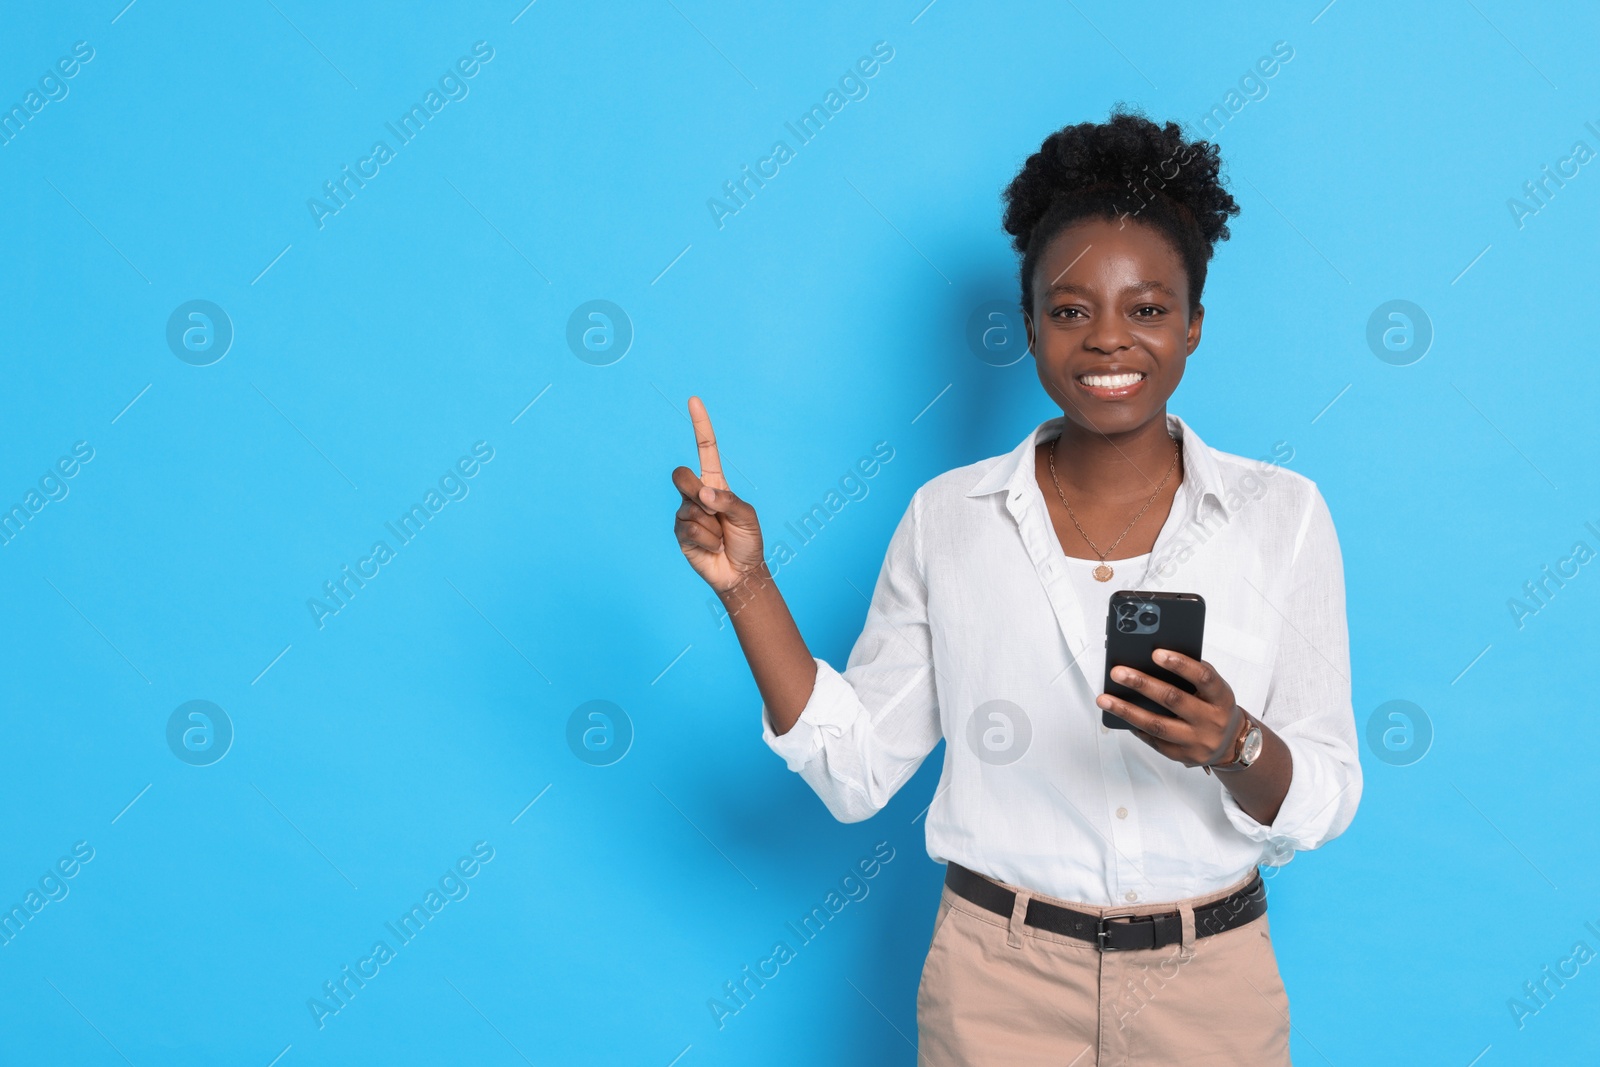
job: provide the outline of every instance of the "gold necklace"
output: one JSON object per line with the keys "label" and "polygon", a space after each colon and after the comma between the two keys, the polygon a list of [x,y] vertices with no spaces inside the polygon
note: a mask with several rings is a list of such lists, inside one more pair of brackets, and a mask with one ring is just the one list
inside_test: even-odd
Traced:
{"label": "gold necklace", "polygon": [[1052,446],[1048,455],[1050,473],[1057,492],[1073,523],[1085,540],[1101,560],[1093,572],[1094,579],[1101,582],[1109,581],[1115,573],[1105,560],[1109,552],[1113,551],[1161,492],[1176,467],[1182,446],[1174,439],[1174,455],[1168,471],[1144,505],[1113,544],[1103,553],[1097,548],[1077,520],[1059,485],[1054,466],[1054,454],[1060,438]]}

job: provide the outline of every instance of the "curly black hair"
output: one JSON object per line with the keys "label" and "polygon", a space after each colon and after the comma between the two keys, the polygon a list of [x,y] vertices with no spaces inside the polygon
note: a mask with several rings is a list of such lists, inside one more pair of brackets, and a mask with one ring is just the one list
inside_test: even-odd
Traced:
{"label": "curly black hair", "polygon": [[1050,134],[1005,190],[1003,226],[1022,258],[1020,271],[1022,311],[1032,315],[1033,275],[1037,260],[1054,236],[1071,223],[1085,217],[1118,219],[1131,216],[1156,228],[1172,242],[1187,270],[1190,313],[1198,306],[1216,241],[1229,239],[1227,220],[1241,210],[1223,184],[1218,146],[1204,140],[1186,141],[1179,126],[1171,121],[1162,126],[1119,103],[1105,122],[1070,125]]}

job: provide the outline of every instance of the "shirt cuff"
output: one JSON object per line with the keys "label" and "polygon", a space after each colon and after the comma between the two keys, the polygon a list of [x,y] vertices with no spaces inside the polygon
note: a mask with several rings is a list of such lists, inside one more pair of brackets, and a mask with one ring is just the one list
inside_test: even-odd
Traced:
{"label": "shirt cuff", "polygon": [[813,657],[816,665],[814,687],[797,721],[785,734],[774,734],[765,703],[761,704],[762,738],[770,749],[783,758],[790,771],[798,772],[812,760],[825,743],[825,735],[841,738],[859,713],[853,690],[847,681],[822,658]]}
{"label": "shirt cuff", "polygon": [[1229,821],[1240,833],[1263,846],[1263,862],[1272,866],[1280,866],[1289,862],[1297,848],[1297,840],[1294,834],[1308,816],[1316,814],[1319,807],[1326,810],[1330,803],[1316,799],[1319,792],[1314,761],[1302,757],[1301,743],[1296,738],[1282,738],[1290,753],[1292,763],[1290,784],[1272,825],[1262,824],[1244,810],[1230,791],[1224,786],[1222,792],[1223,809]]}

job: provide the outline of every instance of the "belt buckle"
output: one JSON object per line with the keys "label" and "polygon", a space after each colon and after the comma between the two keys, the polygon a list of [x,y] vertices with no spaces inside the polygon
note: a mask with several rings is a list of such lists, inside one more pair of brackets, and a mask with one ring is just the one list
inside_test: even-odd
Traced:
{"label": "belt buckle", "polygon": [[1118,951],[1107,943],[1110,931],[1108,925],[1111,920],[1122,919],[1134,920],[1140,917],[1132,913],[1120,913],[1100,917],[1096,921],[1096,940],[1098,948],[1102,951]]}

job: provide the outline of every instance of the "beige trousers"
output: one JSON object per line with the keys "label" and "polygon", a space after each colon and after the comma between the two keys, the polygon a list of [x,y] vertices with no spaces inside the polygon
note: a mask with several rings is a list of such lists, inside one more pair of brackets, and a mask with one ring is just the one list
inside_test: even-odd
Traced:
{"label": "beige trousers", "polygon": [[[1233,887],[1208,896],[1144,906],[1098,907],[1033,893],[1005,882],[1020,900],[1010,919],[976,906],[944,886],[918,990],[919,1067],[1121,1067],[1134,1064],[1193,1067],[1282,1067],[1289,1064],[1289,1005],[1273,951],[1267,915],[1223,933],[1195,938],[1193,909],[1226,896],[1248,883],[1248,876]],[[1177,910],[1184,914],[1185,942],[1158,949],[1102,952],[1087,942],[1023,924],[1024,897],[1033,897],[1095,915],[1138,915]]]}

